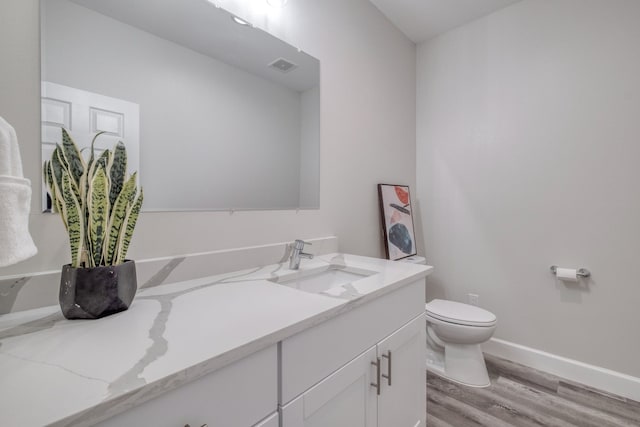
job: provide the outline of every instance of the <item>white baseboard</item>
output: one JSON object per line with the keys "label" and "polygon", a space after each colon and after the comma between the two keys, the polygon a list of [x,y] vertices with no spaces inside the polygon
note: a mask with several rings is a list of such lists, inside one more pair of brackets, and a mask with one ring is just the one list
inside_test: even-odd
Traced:
{"label": "white baseboard", "polygon": [[635,377],[611,370],[588,364],[499,339],[493,338],[483,345],[483,352],[502,358],[536,369],[591,387],[640,402],[640,378]]}

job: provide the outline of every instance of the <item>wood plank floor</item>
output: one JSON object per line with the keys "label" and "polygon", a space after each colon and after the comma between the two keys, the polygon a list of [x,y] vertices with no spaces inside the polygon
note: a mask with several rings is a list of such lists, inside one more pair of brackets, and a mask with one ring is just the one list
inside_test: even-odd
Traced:
{"label": "wood plank floor", "polygon": [[450,381],[430,371],[427,372],[427,427],[538,427],[542,426],[559,427],[640,427],[640,403],[581,385],[502,359],[486,355],[486,360],[492,384],[487,388],[476,388],[463,386]]}

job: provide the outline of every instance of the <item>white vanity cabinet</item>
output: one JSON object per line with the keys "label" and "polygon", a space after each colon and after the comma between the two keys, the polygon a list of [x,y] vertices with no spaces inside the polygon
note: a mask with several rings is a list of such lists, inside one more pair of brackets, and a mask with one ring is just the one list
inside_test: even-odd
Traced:
{"label": "white vanity cabinet", "polygon": [[424,368],[425,354],[425,315],[420,315],[408,324],[359,356],[282,408],[283,427],[314,427],[318,426],[347,427],[413,427],[425,425],[426,409],[426,372]]}
{"label": "white vanity cabinet", "polygon": [[418,281],[283,341],[281,348],[281,383],[282,427],[407,427],[424,426],[426,422],[426,396],[424,292],[424,281]]}
{"label": "white vanity cabinet", "polygon": [[146,425],[157,427],[199,427],[203,426],[238,427],[414,427],[425,425],[426,403],[424,280],[418,280],[356,306],[289,337],[270,347],[102,422],[99,427],[124,427]]}
{"label": "white vanity cabinet", "polygon": [[132,427],[143,426],[166,427],[200,427],[204,425],[210,427],[235,426],[278,427],[277,404],[277,346],[273,345],[194,381],[97,424],[100,427]]}

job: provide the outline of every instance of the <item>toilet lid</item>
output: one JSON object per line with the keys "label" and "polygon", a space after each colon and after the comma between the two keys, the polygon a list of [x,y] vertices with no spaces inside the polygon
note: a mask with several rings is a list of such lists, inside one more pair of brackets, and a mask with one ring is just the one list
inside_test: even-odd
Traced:
{"label": "toilet lid", "polygon": [[492,313],[479,307],[452,301],[435,299],[425,305],[427,315],[441,320],[447,322],[464,325],[473,326],[494,326],[497,320],[496,316]]}

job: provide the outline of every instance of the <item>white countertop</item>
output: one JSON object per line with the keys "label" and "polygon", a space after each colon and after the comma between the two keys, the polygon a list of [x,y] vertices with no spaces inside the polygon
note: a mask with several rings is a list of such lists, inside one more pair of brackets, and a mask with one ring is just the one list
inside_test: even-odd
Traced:
{"label": "white countertop", "polygon": [[[329,254],[302,261],[299,273],[279,264],[139,290],[129,310],[99,320],[65,320],[58,306],[48,307],[0,316],[0,426],[82,426],[89,425],[125,410],[211,372],[348,310],[428,275],[432,267],[343,254]],[[268,281],[296,274],[329,267],[367,270],[375,274],[319,294],[308,293]]]}

